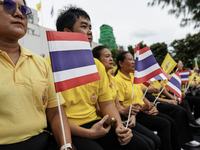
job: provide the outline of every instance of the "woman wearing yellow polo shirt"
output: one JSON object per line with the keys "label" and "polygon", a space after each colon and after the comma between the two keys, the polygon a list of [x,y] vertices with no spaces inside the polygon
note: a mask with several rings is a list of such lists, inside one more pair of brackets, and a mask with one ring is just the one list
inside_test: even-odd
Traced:
{"label": "woman wearing yellow polo shirt", "polygon": [[[169,123],[174,121],[169,117],[163,114],[159,113],[153,104],[149,102],[145,97],[144,99],[144,103],[142,103],[142,107],[140,108],[140,112],[138,113],[136,117],[138,122],[143,125],[149,129],[153,131],[157,131],[159,136],[161,140],[161,145],[160,150],[176,150],[180,149],[180,147],[177,138],[171,130],[171,125],[173,124]],[[116,72],[117,73],[115,78],[116,80],[117,85],[119,88],[118,94],[118,98],[120,102],[123,106],[130,106],[130,104],[139,103],[141,101],[143,94],[141,87],[143,87],[139,84],[135,84],[134,87],[134,95],[131,99],[133,82],[134,79],[132,75],[131,76],[131,72],[133,72],[135,68],[135,63],[132,55],[128,52],[122,52],[118,54],[116,61],[118,68]]]}
{"label": "woman wearing yellow polo shirt", "polygon": [[[56,140],[60,148],[64,143],[60,123],[57,100],[55,90],[52,73],[48,63],[41,57],[19,45],[18,40],[22,38],[27,33],[28,18],[30,18],[32,13],[30,8],[26,6],[26,0],[0,0],[0,73],[0,138],[0,150],[41,150],[48,149],[50,143],[51,135],[45,131],[47,124],[47,120],[48,120]],[[65,129],[66,143],[71,143],[71,135],[66,115],[62,110],[63,122],[66,128]],[[63,104],[65,100],[60,100],[61,104]],[[53,150],[53,145],[50,146]],[[61,105],[61,111],[63,108]]]}
{"label": "woman wearing yellow polo shirt", "polygon": [[[101,62],[105,67],[109,81],[110,89],[112,95],[113,101],[117,108],[122,118],[122,120],[127,120],[128,113],[129,111],[129,107],[125,107],[120,104],[118,100],[117,94],[118,88],[116,85],[115,79],[109,72],[109,70],[113,68],[113,60],[112,55],[109,49],[105,46],[97,46],[92,50],[94,58],[96,58],[100,60]],[[148,144],[151,150],[158,149],[160,145],[160,141],[159,137],[149,130],[140,124],[138,122],[136,125],[135,121],[133,124],[129,124],[129,127],[132,128],[132,131],[135,136],[135,138],[140,139],[140,145],[143,144],[144,144],[144,146]],[[141,105],[137,103],[137,104],[133,106],[132,111],[132,115],[136,115],[139,110],[138,106],[142,106]],[[99,111],[98,113],[100,114]],[[100,112],[100,109],[99,110]]]}

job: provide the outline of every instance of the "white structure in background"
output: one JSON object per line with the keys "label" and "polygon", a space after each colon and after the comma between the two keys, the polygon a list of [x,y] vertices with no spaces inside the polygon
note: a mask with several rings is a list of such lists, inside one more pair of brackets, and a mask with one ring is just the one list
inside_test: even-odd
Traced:
{"label": "white structure in background", "polygon": [[[47,29],[49,32],[50,30],[53,31],[52,29],[46,28],[38,25],[39,18],[38,17],[37,10],[33,9],[32,8],[33,15],[31,16],[33,17],[28,20],[28,27],[27,32],[25,36],[19,40],[20,45],[21,45],[26,48],[30,50],[34,53],[38,55],[44,54],[46,58],[48,56],[49,56],[48,46],[46,37],[46,33]],[[93,42],[92,47],[94,47],[100,45],[102,45],[101,44]]]}

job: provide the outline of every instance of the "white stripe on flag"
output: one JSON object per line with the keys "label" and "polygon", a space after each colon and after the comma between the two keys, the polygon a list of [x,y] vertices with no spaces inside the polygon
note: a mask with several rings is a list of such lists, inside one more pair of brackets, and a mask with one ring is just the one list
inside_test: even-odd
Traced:
{"label": "white stripe on flag", "polygon": [[136,70],[135,71],[135,77],[140,78],[141,78],[148,75],[152,72],[160,68],[160,67],[157,63],[148,68],[144,70],[139,72]]}
{"label": "white stripe on flag", "polygon": [[181,81],[188,81],[188,78],[181,78]]}
{"label": "white stripe on flag", "polygon": [[65,50],[67,51],[68,50],[85,50],[83,49],[91,50],[91,48],[89,42],[83,41],[48,41],[49,43],[49,48],[50,52],[53,52]]}
{"label": "white stripe on flag", "polygon": [[168,82],[167,85],[171,87],[173,89],[178,93],[181,95],[181,89],[177,88],[175,85],[170,82]]}
{"label": "white stripe on flag", "polygon": [[183,73],[179,73],[179,75],[189,75],[189,72],[181,72]]}
{"label": "white stripe on flag", "polygon": [[65,81],[66,80],[75,78],[87,75],[94,73],[97,73],[98,72],[96,66],[97,65],[89,65],[91,66],[87,66],[73,69],[67,70],[56,72],[52,73],[54,74],[55,82]]}
{"label": "white stripe on flag", "polygon": [[175,74],[173,76],[181,85],[181,79]]}
{"label": "white stripe on flag", "polygon": [[140,61],[150,56],[151,55],[152,55],[151,49],[150,51],[149,49],[148,51],[144,53],[139,55],[138,57],[138,61]]}

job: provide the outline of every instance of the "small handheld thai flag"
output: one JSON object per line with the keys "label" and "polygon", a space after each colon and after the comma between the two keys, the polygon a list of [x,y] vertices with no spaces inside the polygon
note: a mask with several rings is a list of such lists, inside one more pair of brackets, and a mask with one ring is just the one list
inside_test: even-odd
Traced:
{"label": "small handheld thai flag", "polygon": [[143,83],[158,75],[162,72],[159,65],[158,64],[151,51],[149,47],[146,47],[140,50],[137,50],[136,55],[135,66],[134,79],[134,83],[136,84]]}
{"label": "small handheld thai flag", "polygon": [[190,71],[188,70],[184,70],[186,71],[179,71],[179,74],[181,78],[181,82],[184,83],[188,82],[189,80],[189,75]]}
{"label": "small handheld thai flag", "polygon": [[46,31],[49,48],[51,61],[51,63],[53,72],[56,91],[57,92],[64,91],[68,89],[72,88],[98,80],[100,79],[97,68],[96,67],[88,40],[85,34],[79,33],[66,32]]}
{"label": "small handheld thai flag", "polygon": [[164,72],[162,68],[160,68],[162,72],[163,73],[161,73],[155,77],[150,79],[150,81],[161,80],[167,80],[171,78]]}
{"label": "small handheld thai flag", "polygon": [[181,89],[181,78],[178,72],[175,72],[171,78],[167,83],[165,87],[167,88],[177,96],[181,99],[181,94],[182,96]]}

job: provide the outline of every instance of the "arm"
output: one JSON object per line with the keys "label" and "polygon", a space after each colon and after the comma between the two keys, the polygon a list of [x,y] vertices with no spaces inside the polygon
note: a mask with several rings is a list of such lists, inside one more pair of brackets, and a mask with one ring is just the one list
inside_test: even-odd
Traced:
{"label": "arm", "polygon": [[174,99],[174,96],[171,94],[165,89],[164,89],[162,93],[164,95],[168,98],[170,99]]}
{"label": "arm", "polygon": [[109,116],[107,115],[103,117],[102,120],[101,120],[95,124],[89,129],[84,128],[73,124],[71,123],[69,123],[72,135],[75,136],[81,137],[89,139],[96,139],[106,135],[109,131],[111,127],[112,126],[109,126],[106,128],[103,127],[103,123],[107,120]]}
{"label": "arm", "polygon": [[[120,114],[126,117],[128,117],[130,107],[128,106],[123,106],[121,101],[120,103],[117,96],[115,100],[115,105],[118,110]],[[142,106],[138,103],[134,104],[132,104],[131,113],[131,115],[136,115],[140,110],[138,109]]]}
{"label": "arm", "polygon": [[178,101],[173,99],[168,99],[158,98],[157,101],[164,102],[171,104],[177,105],[178,103]]}
{"label": "arm", "polygon": [[[47,118],[49,122],[54,136],[57,142],[59,147],[62,147],[60,146],[64,145],[64,141],[62,131],[60,120],[60,118],[59,114],[58,107],[53,107],[55,108],[47,108],[46,110]],[[63,106],[59,106],[61,107],[61,112],[64,126],[66,141],[66,143],[72,143],[71,138],[71,134],[68,121],[67,118],[67,117],[63,108]]]}

